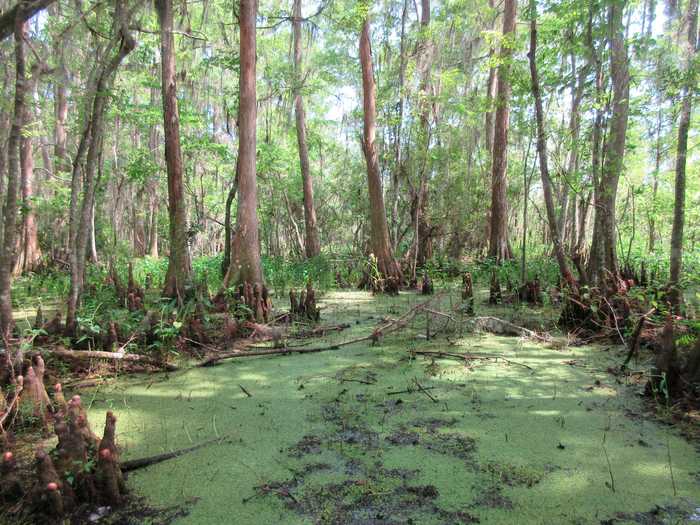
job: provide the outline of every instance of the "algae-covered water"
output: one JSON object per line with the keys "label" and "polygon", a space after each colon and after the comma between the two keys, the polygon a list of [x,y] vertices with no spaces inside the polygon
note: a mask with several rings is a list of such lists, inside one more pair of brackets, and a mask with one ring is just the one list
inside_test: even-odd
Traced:
{"label": "algae-covered water", "polygon": [[[316,354],[237,359],[217,366],[123,382],[82,395],[90,404],[92,421],[100,420],[108,407],[118,416],[118,436],[125,460],[174,450],[219,436],[222,441],[129,475],[129,486],[156,508],[182,507],[178,524],[347,523],[351,524],[436,523],[658,523],[684,523],[700,517],[700,457],[694,447],[669,428],[645,419],[635,388],[619,384],[604,369],[620,359],[617,349],[587,347],[555,349],[513,338],[457,331],[426,341],[423,321],[373,346],[362,344]],[[324,297],[323,323],[348,321],[353,327],[331,337],[338,342],[370,332],[384,315],[396,317],[421,298],[407,294],[395,299],[378,299],[361,292],[333,292]],[[519,364],[493,360],[461,361],[411,356],[410,349],[501,355]]]}

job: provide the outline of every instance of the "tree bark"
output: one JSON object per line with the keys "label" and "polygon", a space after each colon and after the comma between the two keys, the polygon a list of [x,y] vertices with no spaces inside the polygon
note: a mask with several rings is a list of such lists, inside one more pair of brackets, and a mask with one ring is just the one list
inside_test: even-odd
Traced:
{"label": "tree bark", "polygon": [[427,215],[429,195],[429,179],[431,168],[429,151],[430,147],[431,79],[431,69],[433,58],[433,42],[428,33],[430,24],[430,0],[421,0],[421,19],[420,23],[422,36],[421,40],[420,65],[420,108],[419,155],[420,185],[419,183],[416,223],[416,248],[412,279],[416,279],[416,273],[417,267],[423,267],[432,255],[431,228]]}
{"label": "tree bark", "polygon": [[256,151],[256,121],[257,111],[256,86],[256,0],[240,0],[239,5],[240,36],[239,119],[238,187],[239,199],[237,214],[237,227],[232,246],[231,261],[228,272],[224,280],[224,285],[239,284],[244,282],[255,283],[263,281],[260,257],[257,206]]}
{"label": "tree bark", "polygon": [[296,130],[303,186],[305,229],[305,252],[308,259],[318,256],[320,252],[320,245],[316,214],[314,203],[314,193],[309,158],[306,130],[306,118],[302,94],[303,77],[302,64],[302,39],[301,16],[301,0],[294,0],[293,11],[293,32],[295,83],[294,87]]}
{"label": "tree bark", "polygon": [[370,24],[369,16],[364,21],[361,32],[359,46],[359,51],[362,73],[363,103],[363,118],[364,124],[363,131],[362,146],[367,168],[368,188],[370,208],[371,244],[380,274],[389,280],[393,280],[397,290],[403,280],[403,275],[391,251],[382,187],[376,143],[376,88],[373,69],[370,36]]}
{"label": "tree bark", "polygon": [[394,149],[395,163],[392,171],[391,184],[392,182],[391,229],[392,252],[395,253],[399,243],[400,231],[399,209],[401,180],[404,175],[404,163],[402,147],[402,134],[403,126],[405,101],[404,96],[404,88],[407,64],[406,47],[406,26],[408,14],[408,0],[404,0],[401,19],[399,50],[398,109],[397,121],[395,131]]}
{"label": "tree bark", "polygon": [[685,84],[682,89],[682,96],[681,111],[678,132],[675,172],[675,191],[674,210],[671,241],[669,293],[670,302],[675,311],[679,311],[682,301],[682,291],[679,283],[682,267],[682,257],[685,208],[686,172],[688,141],[688,136],[692,114],[693,96],[697,86],[697,78],[693,62],[697,49],[698,0],[688,0],[686,21],[688,28],[685,57],[687,61]]}
{"label": "tree bark", "polygon": [[162,84],[165,156],[168,180],[169,226],[169,259],[163,295],[181,300],[186,296],[192,277],[192,271],[188,246],[187,221],[183,182],[183,166],[180,142],[179,117],[177,98],[175,50],[173,31],[173,9],[172,0],[156,0],[156,7],[160,24]]}
{"label": "tree bark", "polygon": [[601,284],[605,270],[615,276],[619,274],[619,267],[616,248],[616,212],[615,207],[619,177],[623,170],[629,109],[629,85],[628,54],[624,36],[625,32],[623,17],[626,0],[611,0],[608,10],[608,20],[611,36],[610,71],[613,91],[612,110],[609,126],[609,133],[604,146],[603,163],[599,182],[596,187],[594,233],[592,241],[591,269],[588,275],[594,283]]}
{"label": "tree bark", "polygon": [[[496,96],[497,84],[497,72],[496,67],[490,66],[488,76],[486,90],[486,96],[487,110],[485,114],[485,148],[489,159],[492,160],[493,153],[494,131],[494,118],[493,103]],[[492,45],[489,49],[489,61],[491,61],[496,51]],[[489,0],[489,8],[495,11],[495,5],[494,0]],[[494,29],[497,17],[495,14],[493,20],[490,25],[490,30]]]}
{"label": "tree bark", "polygon": [[515,37],[517,0],[505,0],[505,7],[503,25],[503,39],[500,52],[500,63],[498,69],[497,92],[492,169],[492,189],[490,231],[489,256],[499,262],[513,258],[508,239],[507,182],[507,158],[509,115],[509,102],[511,90],[509,79],[511,67],[512,50]]}
{"label": "tree bark", "polygon": [[15,80],[14,113],[8,143],[8,173],[6,191],[6,202],[4,208],[4,223],[3,248],[0,254],[0,339],[9,338],[13,327],[11,292],[12,276],[15,248],[17,212],[18,212],[17,200],[20,177],[20,149],[21,137],[24,125],[27,86],[24,41],[26,37],[27,29],[22,10],[18,6],[14,22]]}
{"label": "tree bark", "polygon": [[70,172],[71,165],[67,150],[67,136],[66,125],[68,114],[68,106],[67,87],[69,79],[68,71],[65,62],[66,46],[70,42],[69,33],[67,33],[53,42],[53,52],[57,65],[53,86],[54,92],[54,173],[66,172]]}
{"label": "tree bark", "polygon": [[550,234],[561,276],[571,289],[575,289],[575,282],[572,274],[569,269],[563,247],[552,194],[551,180],[548,169],[547,146],[542,101],[536,60],[537,40],[537,6],[535,0],[530,0],[530,50],[528,54],[532,86],[532,92],[535,102],[535,108],[537,128],[537,147],[541,177],[548,221],[550,230]]}
{"label": "tree bark", "polygon": [[[159,257],[158,206],[159,201],[158,190],[158,185],[159,179],[158,174],[153,174],[147,182],[147,189],[149,209],[148,240],[148,255],[155,258]],[[159,150],[159,134],[157,125],[152,124],[149,134],[149,148],[154,164],[159,167],[161,162],[157,153]],[[156,107],[159,94],[157,88],[151,87],[150,102],[152,107]],[[154,74],[156,68],[154,67]]]}
{"label": "tree bark", "polygon": [[[30,133],[23,133],[20,142],[21,200],[23,209],[21,227],[21,236],[18,243],[17,257],[15,261],[14,275],[19,275],[25,272],[33,271],[39,264],[41,257],[41,251],[38,239],[38,229],[36,213],[33,208],[33,201],[35,180],[34,171],[34,154],[33,139]],[[40,67],[32,67],[32,74],[26,83],[26,95],[31,97],[35,102],[38,78],[40,74]],[[23,126],[28,127],[33,120],[34,114],[32,106],[25,103],[23,121]]]}

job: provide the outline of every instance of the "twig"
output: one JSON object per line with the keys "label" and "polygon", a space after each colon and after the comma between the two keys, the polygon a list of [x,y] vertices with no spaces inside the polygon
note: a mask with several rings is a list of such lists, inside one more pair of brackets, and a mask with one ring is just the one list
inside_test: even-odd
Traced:
{"label": "twig", "polygon": [[421,392],[427,396],[432,402],[436,403],[439,401],[429,393],[426,388],[425,388],[420,384],[416,378],[414,378],[414,382],[420,391]]}
{"label": "twig", "polygon": [[[387,395],[396,395],[410,393],[414,393],[418,390],[409,387],[408,389],[397,391],[393,391],[387,392]],[[431,387],[423,387],[423,390],[431,390],[437,388],[433,386],[429,386]]]}
{"label": "twig", "polygon": [[23,390],[23,383],[18,380],[18,382],[15,386],[15,391],[12,400],[6,408],[0,419],[0,430],[4,435],[5,431],[4,428],[4,424],[10,414],[12,414],[17,403],[19,399],[20,395]]}
{"label": "twig", "polygon": [[667,451],[667,458],[670,474],[672,484],[673,492],[674,497],[677,496],[677,490],[673,470],[671,458],[670,445],[669,437],[667,433],[666,437]]}
{"label": "twig", "polygon": [[615,487],[615,483],[611,465],[607,451],[604,444],[605,440],[605,433],[604,435],[603,442],[601,446],[602,446],[605,456],[607,463],[610,479],[611,480],[609,486],[612,492],[614,493],[616,492]]}
{"label": "twig", "polygon": [[431,314],[438,316],[447,318],[452,321],[455,321],[454,317],[451,315],[435,310],[428,308],[424,308],[424,311]]}
{"label": "twig", "polygon": [[376,383],[375,381],[369,381],[360,379],[350,378],[342,378],[340,383],[345,382],[355,382],[363,384],[372,385]]}
{"label": "twig", "polygon": [[246,388],[239,384],[238,386],[247,397],[253,397],[252,395]]}
{"label": "twig", "polygon": [[611,313],[615,324],[615,328],[622,344],[626,343],[625,342],[624,338],[620,330],[618,323],[616,314],[612,306],[604,295],[602,297],[605,302],[610,310]]}

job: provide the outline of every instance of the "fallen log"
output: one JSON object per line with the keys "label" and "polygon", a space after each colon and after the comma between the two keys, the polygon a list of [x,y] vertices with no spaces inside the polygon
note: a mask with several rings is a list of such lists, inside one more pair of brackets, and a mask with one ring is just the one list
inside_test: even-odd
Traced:
{"label": "fallen log", "polygon": [[54,348],[41,352],[28,352],[27,355],[39,355],[43,354],[67,359],[81,360],[92,359],[101,359],[132,362],[136,362],[162,368],[168,371],[174,371],[179,370],[179,367],[170,363],[165,363],[143,355],[119,352],[70,350],[58,348]]}
{"label": "fallen log", "polygon": [[485,354],[481,354],[477,355],[473,354],[466,354],[446,352],[439,351],[415,350],[410,353],[417,355],[422,355],[446,358],[453,358],[466,361],[473,360],[501,360],[507,363],[523,367],[534,372],[533,368],[526,364],[511,360],[499,355]]}
{"label": "fallen log", "polygon": [[368,336],[334,344],[322,347],[299,347],[275,348],[254,350],[246,351],[244,346],[238,349],[214,355],[198,363],[195,367],[202,367],[213,366],[224,360],[237,358],[276,355],[291,354],[312,353],[331,350],[335,350],[345,346],[363,341],[370,340],[372,336]]}
{"label": "fallen log", "polygon": [[495,317],[485,316],[466,320],[467,324],[473,325],[473,329],[485,331],[499,335],[504,335],[525,337],[537,340],[543,342],[548,342],[549,338],[541,335],[532,330],[525,328]]}
{"label": "fallen log", "polygon": [[226,437],[211,439],[189,447],[169,452],[143,458],[126,461],[121,463],[121,468],[122,472],[130,472],[182,456],[183,455],[195,451],[212,444],[222,442]]}
{"label": "fallen log", "polygon": [[198,363],[195,367],[203,367],[212,366],[224,360],[236,358],[276,355],[299,353],[315,353],[325,351],[336,350],[342,347],[366,341],[371,341],[373,345],[382,337],[403,327],[420,312],[425,310],[430,304],[445,294],[441,293],[424,302],[414,306],[400,317],[389,321],[373,330],[371,334],[349,340],[318,347],[298,347],[274,348],[267,350],[261,350],[245,351],[246,346],[243,346],[238,349],[214,355]]}

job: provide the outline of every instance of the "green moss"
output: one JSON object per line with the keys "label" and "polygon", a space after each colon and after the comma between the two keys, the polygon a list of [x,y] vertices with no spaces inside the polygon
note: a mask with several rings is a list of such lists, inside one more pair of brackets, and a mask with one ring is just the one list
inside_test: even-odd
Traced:
{"label": "green moss", "polygon": [[[154,505],[167,506],[194,498],[189,514],[177,523],[320,523],[359,522],[373,514],[391,513],[401,519],[422,523],[466,522],[475,517],[486,523],[597,523],[618,513],[629,515],[650,510],[656,505],[688,508],[700,505],[700,458],[694,448],[671,430],[634,415],[642,412],[639,400],[631,389],[618,384],[604,371],[621,353],[596,347],[552,349],[517,339],[455,332],[447,343],[444,338],[424,341],[424,320],[416,320],[413,326],[375,347],[359,345],[325,353],[232,361],[213,368],[119,382],[94,392],[91,407],[93,421],[101,418],[108,407],[117,413],[119,438],[127,459],[183,447],[219,435],[226,441],[130,475],[129,485]],[[324,297],[323,322],[352,322],[350,329],[331,337],[343,341],[371,330],[383,315],[396,316],[423,298],[404,293],[398,298],[374,298],[361,292],[336,292]],[[473,361],[467,365],[453,360],[409,358],[408,348],[444,349],[454,352],[501,354],[534,370],[497,361]],[[414,387],[416,380],[431,393],[436,402]],[[669,449],[673,470],[672,482],[668,461]],[[247,398],[239,384],[253,395]]]}

